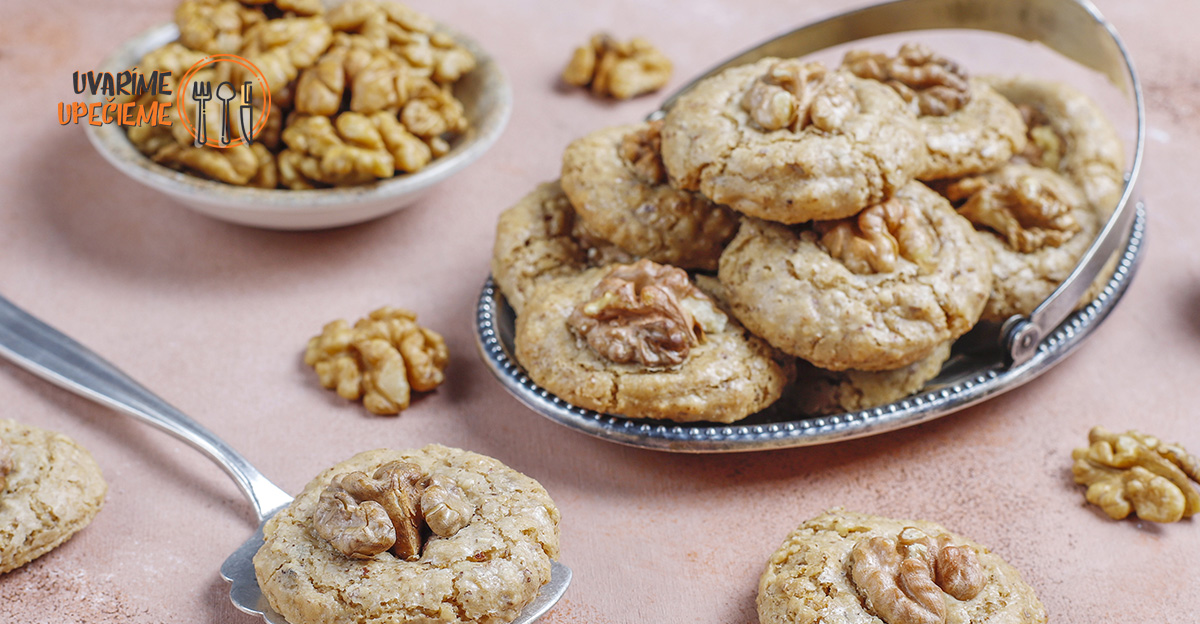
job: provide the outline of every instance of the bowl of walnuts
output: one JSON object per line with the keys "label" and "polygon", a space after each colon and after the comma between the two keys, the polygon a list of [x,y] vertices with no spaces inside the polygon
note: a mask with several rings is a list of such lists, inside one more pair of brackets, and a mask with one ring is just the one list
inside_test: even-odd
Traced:
{"label": "bowl of walnuts", "polygon": [[184,0],[177,8],[174,22],[154,27],[125,42],[100,68],[132,86],[115,93],[115,111],[133,110],[120,122],[86,126],[88,137],[99,153],[122,173],[204,214],[233,223],[276,229],[303,230],[343,226],[378,218],[411,204],[433,186],[465,168],[490,148],[506,126],[512,103],[510,87],[494,59],[473,40],[400,3],[389,0],[350,0],[328,8],[318,0]]}

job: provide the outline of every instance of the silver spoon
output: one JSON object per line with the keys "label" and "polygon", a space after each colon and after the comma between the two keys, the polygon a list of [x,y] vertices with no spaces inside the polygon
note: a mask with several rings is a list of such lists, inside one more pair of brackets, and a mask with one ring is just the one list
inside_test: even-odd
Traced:
{"label": "silver spoon", "polygon": [[[271,608],[257,583],[252,558],[263,542],[263,523],[292,501],[292,497],[268,480],[240,454],[205,428],[142,386],[89,349],[25,312],[0,295],[0,355],[36,375],[72,392],[152,425],[180,439],[204,453],[231,477],[253,505],[259,525],[254,535],[234,551],[221,566],[221,576],[231,583],[230,596],[232,603],[243,612],[261,616],[271,624],[287,624],[286,620]],[[526,624],[539,618],[561,598],[572,578],[571,569],[556,561],[552,565],[551,579],[512,624]]]}

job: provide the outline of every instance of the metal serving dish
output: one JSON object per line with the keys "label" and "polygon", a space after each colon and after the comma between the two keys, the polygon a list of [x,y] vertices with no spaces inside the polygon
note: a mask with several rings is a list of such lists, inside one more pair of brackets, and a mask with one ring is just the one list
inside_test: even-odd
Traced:
{"label": "metal serving dish", "polygon": [[[1136,111],[1136,134],[1134,155],[1118,207],[1070,276],[1027,317],[1013,317],[1001,326],[979,326],[956,342],[953,355],[940,372],[920,393],[882,407],[824,417],[804,417],[775,406],[731,425],[637,420],[603,414],[573,406],[532,382],[513,357],[514,314],[489,277],[479,297],[476,315],[477,342],[485,362],[507,390],[534,411],[570,428],[621,444],[677,452],[731,452],[813,445],[881,433],[939,418],[1015,388],[1041,375],[1076,349],[1111,312],[1130,284],[1140,257],[1146,219],[1144,203],[1133,198],[1144,149],[1145,121],[1140,84],[1130,59],[1115,30],[1087,0],[899,0],[843,14],[792,31],[723,62],[673,95],[650,118],[662,115],[684,91],[711,74],[767,56],[794,57],[868,37],[916,30],[969,29],[997,32],[1040,43],[1089,68],[1099,71],[1126,94]],[[1077,311],[1075,305],[1116,253],[1120,258],[1102,293]]]}

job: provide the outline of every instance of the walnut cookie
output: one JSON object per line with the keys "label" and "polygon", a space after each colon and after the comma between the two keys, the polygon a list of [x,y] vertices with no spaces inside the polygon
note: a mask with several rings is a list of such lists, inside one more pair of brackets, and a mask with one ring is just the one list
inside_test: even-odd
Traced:
{"label": "walnut cookie", "polygon": [[744,220],[738,234],[722,254],[719,271],[734,315],[750,330],[777,348],[826,369],[876,371],[902,368],[930,355],[938,345],[961,336],[976,323],[991,290],[991,258],[968,221],[956,213],[946,200],[917,181],[900,189],[892,199],[865,210],[854,218],[821,222],[799,228],[753,219]]}
{"label": "walnut cookie", "polygon": [[801,360],[797,365],[796,381],[787,394],[787,400],[801,413],[811,415],[828,415],[870,409],[902,399],[922,389],[925,384],[936,377],[951,354],[952,342],[948,341],[935,347],[930,355],[899,369],[879,371],[861,371],[857,370],[831,371],[819,368]]}
{"label": "walnut cookie", "polygon": [[1020,76],[1005,77],[985,77],[985,82],[1018,107],[1026,117],[1029,139],[1026,150],[1018,155],[1020,160],[1053,170],[1070,180],[1081,189],[1087,202],[1101,218],[1107,218],[1114,210],[1124,185],[1124,150],[1115,130],[1097,104],[1084,94],[1065,84]]}
{"label": "walnut cookie", "polygon": [[847,217],[890,196],[926,167],[924,136],[912,111],[894,90],[874,80],[865,80],[843,71],[830,71],[820,64],[768,58],[749,65],[732,68],[703,81],[678,100],[666,116],[662,134],[662,155],[672,183],[680,189],[698,190],[715,202],[755,217],[787,223]]}
{"label": "walnut cookie", "polygon": [[878,80],[895,89],[915,110],[924,133],[928,159],[928,166],[916,175],[917,180],[930,180],[956,177],[986,171],[1007,161],[1026,147],[1026,127],[1019,110],[982,80],[969,77],[958,64],[937,54],[922,44],[903,44],[895,57],[863,50],[850,51],[844,58],[842,66],[861,78]]}
{"label": "walnut cookie", "polygon": [[542,281],[576,274],[588,268],[615,262],[626,262],[634,260],[629,254],[591,234],[578,218],[558,180],[541,184],[500,215],[493,249],[492,268],[493,278],[513,310],[520,315],[531,291]]}
{"label": "walnut cookie", "polygon": [[[1048,169],[1024,164],[1010,164],[981,176],[970,176],[943,186],[943,192],[958,208],[959,213],[970,220],[978,231],[981,244],[992,252],[992,292],[982,315],[982,320],[1001,322],[1015,314],[1027,315],[1049,296],[1072,271],[1103,225],[1097,215],[1089,209],[1081,191],[1067,179]],[[1097,284],[1103,284],[1111,270],[1102,272]],[[1096,294],[1094,290],[1083,297],[1083,302],[1090,301]]]}
{"label": "walnut cookie", "polygon": [[561,184],[580,218],[589,230],[636,256],[691,269],[715,270],[721,251],[736,232],[739,221],[738,213],[712,203],[698,193],[676,189],[668,184],[660,153],[660,121],[611,128],[594,132],[571,143],[564,152]]}
{"label": "walnut cookie", "polygon": [[516,321],[516,356],[532,380],[564,400],[587,409],[634,418],[692,421],[733,422],[765,408],[778,399],[791,374],[791,363],[720,310],[711,298],[693,285],[684,271],[642,260],[635,264],[591,269],[579,275],[546,282],[529,297]]}
{"label": "walnut cookie", "polygon": [[[497,623],[512,621],[550,578],[552,561],[559,553],[559,511],[540,484],[491,457],[433,444],[416,451],[381,450],[364,452],[326,470],[309,483],[291,505],[271,519],[264,527],[265,542],[254,558],[258,581],[271,605],[292,624],[475,622]],[[330,530],[354,529],[359,538],[371,532],[383,509],[395,511],[397,507],[421,514],[431,533],[414,524],[390,534],[397,543],[406,532],[413,550],[363,549],[362,539],[328,540]],[[395,475],[392,491],[373,482],[398,465],[411,474]],[[421,481],[419,503],[405,498],[409,477]],[[391,505],[348,497],[368,490]],[[349,556],[339,549],[347,542],[360,547]],[[441,494],[430,501],[432,489]]]}
{"label": "walnut cookie", "polygon": [[757,608],[761,624],[778,624],[798,622],[913,624],[1042,624],[1048,617],[1034,591],[1013,567],[984,546],[928,521],[895,519],[835,509],[802,523],[770,558],[758,584]]}
{"label": "walnut cookie", "polygon": [[87,451],[65,435],[8,420],[0,420],[0,575],[13,570],[45,554],[63,543],[90,523],[101,508],[108,488],[95,461]]}

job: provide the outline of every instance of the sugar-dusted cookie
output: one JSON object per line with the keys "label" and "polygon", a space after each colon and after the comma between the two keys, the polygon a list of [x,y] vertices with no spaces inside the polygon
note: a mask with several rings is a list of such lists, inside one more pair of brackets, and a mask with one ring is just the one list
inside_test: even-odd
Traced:
{"label": "sugar-dusted cookie", "polygon": [[822,64],[768,58],[752,64],[731,68],[700,83],[678,100],[666,116],[662,134],[662,156],[673,184],[680,188],[700,191],[714,201],[755,217],[786,223],[846,217],[884,200],[926,167],[925,139],[913,113],[895,91],[877,81],[860,79],[846,71],[828,71]]}
{"label": "sugar-dusted cookie", "polygon": [[680,421],[734,422],[762,409],[778,399],[791,374],[791,363],[724,313],[707,295],[695,287],[683,270],[642,260],[634,264],[593,269],[574,277],[545,282],[529,297],[516,325],[516,356],[532,380],[562,399],[580,407],[628,417]]}
{"label": "sugar-dusted cookie", "polygon": [[928,521],[895,519],[835,509],[802,523],[770,558],[759,582],[757,606],[760,624],[810,623],[919,624],[942,622],[960,624],[1039,624],[1047,622],[1045,610],[1035,593],[1012,566],[984,546]]}
{"label": "sugar-dusted cookie", "polygon": [[634,255],[684,268],[715,270],[721,251],[736,232],[739,221],[737,213],[725,207],[716,205],[697,192],[677,189],[668,184],[660,153],[661,121],[610,128],[594,132],[571,143],[564,152],[561,185],[588,230]]}
{"label": "sugar-dusted cookie", "polygon": [[0,420],[0,573],[9,572],[45,554],[58,546],[89,524],[102,506],[107,487],[97,464],[87,451],[65,435],[8,420]]}
{"label": "sugar-dusted cookie", "polygon": [[915,176],[922,180],[942,179],[986,171],[1007,161],[1026,147],[1026,126],[1017,108],[982,81],[968,77],[960,65],[937,54],[923,44],[909,43],[901,46],[896,56],[862,50],[850,51],[845,58],[842,66],[861,78],[878,80],[893,88],[914,110],[924,133],[929,158],[927,166]]}
{"label": "sugar-dusted cookie", "polygon": [[[942,191],[958,208],[959,213],[972,222],[979,233],[981,244],[992,252],[993,289],[982,315],[983,320],[1002,321],[1015,314],[1027,315],[1050,294],[1070,274],[1097,234],[1101,225],[1099,216],[1089,209],[1082,192],[1069,180],[1049,169],[1025,164],[1010,164],[984,175],[967,177],[943,186]],[[1109,276],[1107,270],[1099,278],[1101,282]]]}
{"label": "sugar-dusted cookie", "polygon": [[492,262],[492,276],[510,305],[519,315],[530,290],[542,280],[577,273],[590,266],[599,266],[612,262],[633,260],[629,254],[589,232],[579,219],[557,180],[542,184],[500,215],[497,227]]}
{"label": "sugar-dusted cookie", "polygon": [[991,258],[968,221],[954,212],[949,202],[920,183],[914,181],[898,191],[894,197],[851,218],[794,227],[747,218],[722,256],[719,271],[732,311],[745,326],[777,348],[826,369],[875,371],[902,368],[930,355],[934,348],[967,332],[977,321],[991,289]]}
{"label": "sugar-dusted cookie", "polygon": [[459,449],[430,445],[418,450],[400,451],[382,449],[361,453],[320,473],[291,504],[264,525],[264,543],[253,559],[258,580],[271,605],[292,624],[351,622],[365,624],[510,622],[550,579],[552,561],[559,553],[558,509],[540,484],[495,459]]}
{"label": "sugar-dusted cookie", "polygon": [[801,413],[811,415],[827,415],[868,409],[892,403],[917,392],[940,373],[942,366],[950,357],[952,342],[947,342],[935,347],[930,355],[899,369],[870,372],[856,370],[834,371],[819,368],[803,361],[798,363],[795,385],[787,393],[790,403]]}
{"label": "sugar-dusted cookie", "polygon": [[1121,142],[1114,128],[1096,103],[1074,88],[1061,83],[1040,80],[1025,76],[985,77],[986,82],[1020,109],[1025,116],[1029,137],[1026,149],[1019,154],[1020,159],[1033,165],[1049,168],[1063,175],[1082,190],[1085,198],[1094,211],[1105,220],[1114,210],[1124,185],[1124,154]]}

